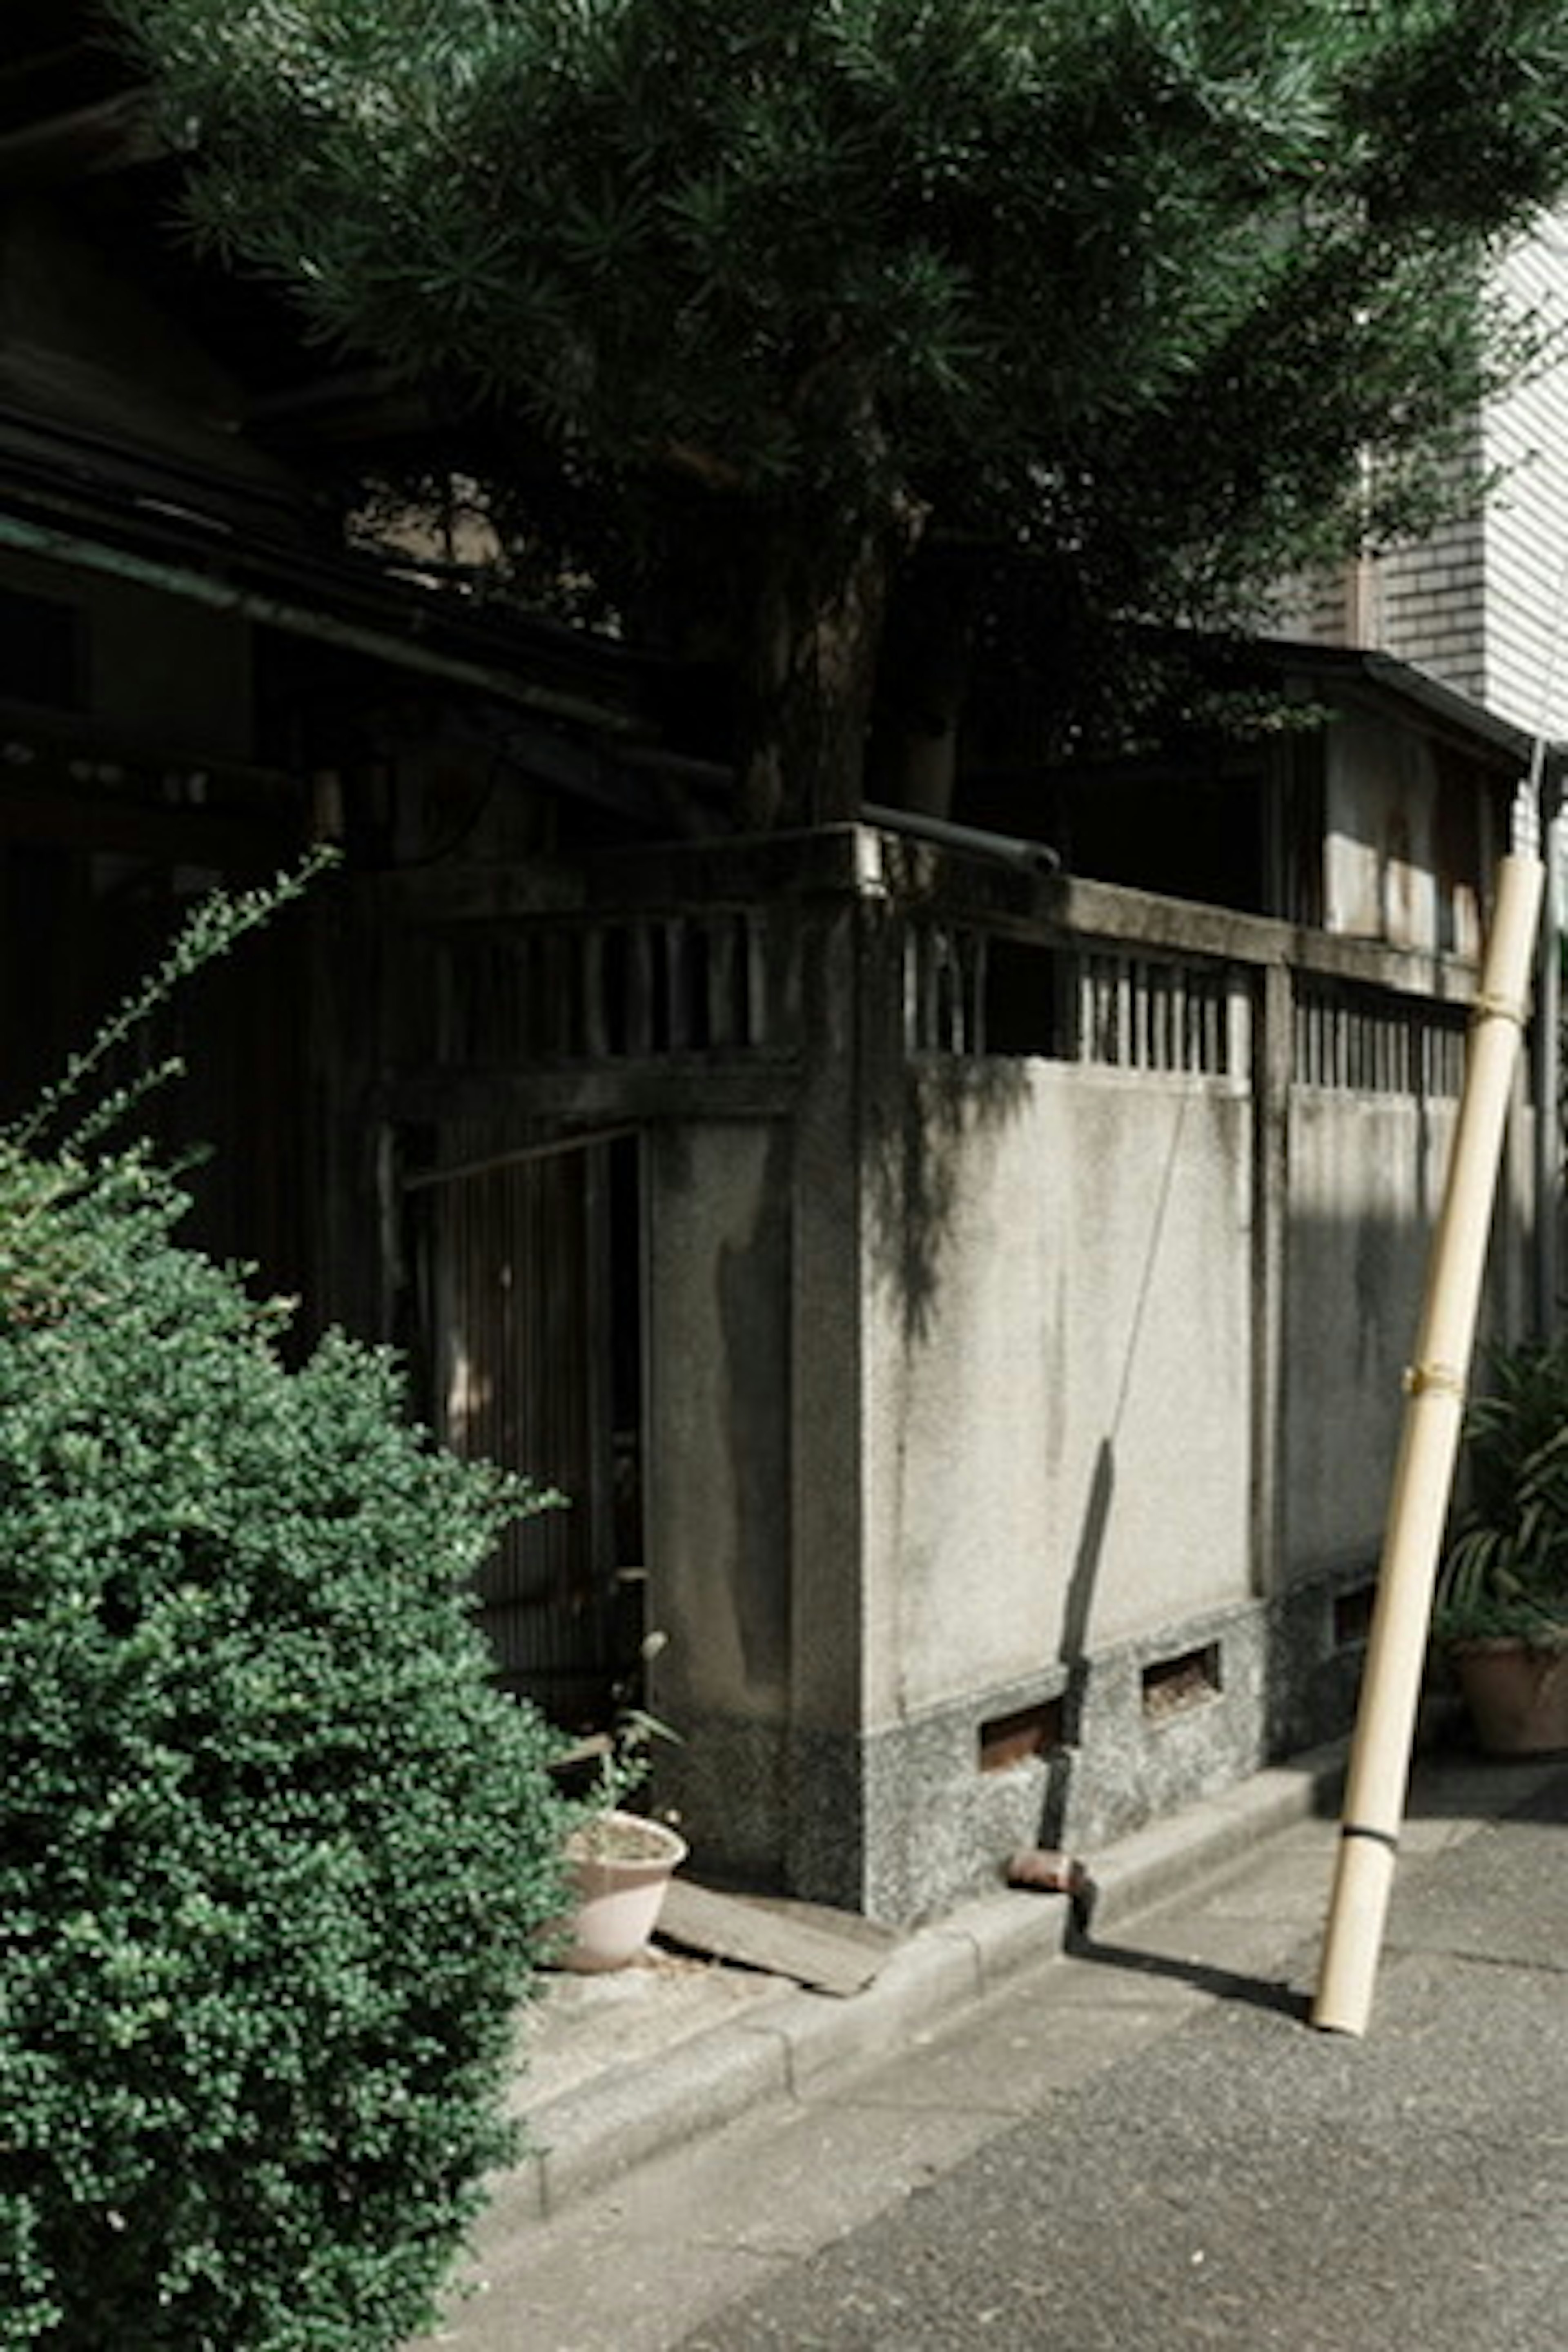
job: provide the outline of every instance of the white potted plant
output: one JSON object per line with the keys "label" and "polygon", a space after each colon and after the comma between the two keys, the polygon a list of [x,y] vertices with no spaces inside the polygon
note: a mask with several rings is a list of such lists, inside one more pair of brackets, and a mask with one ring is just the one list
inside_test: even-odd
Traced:
{"label": "white potted plant", "polygon": [[1493,1359],[1494,1390],[1476,1402],[1467,1418],[1465,1454],[1468,1496],[1440,1571],[1433,1619],[1435,1636],[1447,1646],[1481,1748],[1492,1754],[1538,1754],[1568,1748],[1568,1340],[1500,1349]]}
{"label": "white potted plant", "polygon": [[[574,1900],[558,1964],[577,1972],[597,1972],[625,1967],[644,1949],[656,1928],[668,1883],[689,1853],[685,1841],[669,1823],[629,1810],[627,1801],[647,1780],[651,1741],[679,1736],[641,1707],[626,1706],[618,1712],[613,1730],[597,1741],[598,1763],[594,1785],[565,1843],[566,1873]],[[663,1644],[656,1633],[642,1644],[645,1661]]]}

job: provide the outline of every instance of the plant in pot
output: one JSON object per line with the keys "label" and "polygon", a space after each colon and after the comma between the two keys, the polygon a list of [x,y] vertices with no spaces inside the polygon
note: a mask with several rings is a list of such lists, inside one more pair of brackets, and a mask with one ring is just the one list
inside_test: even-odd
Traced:
{"label": "plant in pot", "polygon": [[[689,1852],[685,1841],[666,1822],[629,1811],[628,1801],[648,1779],[652,1741],[679,1736],[642,1708],[625,1705],[617,1714],[613,1730],[596,1741],[597,1767],[591,1792],[580,1801],[578,1815],[566,1839],[565,1854],[569,1885],[574,1899],[558,1963],[578,1973],[595,1973],[626,1967],[645,1948],[656,1927],[668,1883]],[[657,1635],[644,1644],[645,1658],[660,1645]]]}
{"label": "plant in pot", "polygon": [[1482,1749],[1492,1754],[1538,1754],[1568,1748],[1568,1339],[1519,1344],[1493,1353],[1491,1391],[1474,1402],[1467,1417],[1463,1460],[1467,1496],[1437,1579],[1433,1634],[1447,1647]]}

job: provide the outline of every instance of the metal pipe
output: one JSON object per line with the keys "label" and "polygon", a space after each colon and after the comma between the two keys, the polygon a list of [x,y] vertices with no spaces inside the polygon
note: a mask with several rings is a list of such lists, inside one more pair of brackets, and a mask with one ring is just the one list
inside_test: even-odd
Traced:
{"label": "metal pipe", "polygon": [[879,804],[864,803],[861,813],[866,823],[880,830],[902,834],[961,854],[984,857],[1038,874],[1054,874],[1061,871],[1061,856],[1047,843],[996,833]]}

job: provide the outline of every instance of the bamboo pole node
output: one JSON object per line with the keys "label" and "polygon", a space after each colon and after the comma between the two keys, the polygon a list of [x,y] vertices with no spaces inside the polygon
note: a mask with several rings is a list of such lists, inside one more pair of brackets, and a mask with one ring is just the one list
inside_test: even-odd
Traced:
{"label": "bamboo pole node", "polygon": [[1400,1843],[1399,1837],[1394,1832],[1373,1826],[1347,1822],[1342,1824],[1341,1836],[1342,1840],[1360,1839],[1369,1841],[1393,1853],[1397,1853]]}
{"label": "bamboo pole node", "polygon": [[1433,1392],[1450,1394],[1462,1402],[1466,1393],[1466,1383],[1462,1375],[1454,1366],[1434,1361],[1407,1367],[1403,1375],[1402,1385],[1404,1393],[1409,1397]]}
{"label": "bamboo pole node", "polygon": [[1527,1020],[1527,1007],[1521,999],[1499,994],[1480,993],[1472,1000],[1471,1015],[1473,1024],[1489,1018],[1510,1021],[1522,1030]]}

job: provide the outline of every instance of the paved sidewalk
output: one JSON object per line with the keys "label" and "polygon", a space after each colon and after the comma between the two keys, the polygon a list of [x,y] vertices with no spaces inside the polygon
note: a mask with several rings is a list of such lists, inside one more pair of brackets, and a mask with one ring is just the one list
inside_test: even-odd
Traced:
{"label": "paved sidewalk", "polygon": [[[633,2166],[770,2101],[797,2097],[813,2081],[889,2054],[922,2029],[1063,1951],[1070,1913],[1064,1896],[1000,1889],[911,1934],[865,1990],[846,1999],[802,1990],[775,1978],[666,1953],[615,1976],[553,1979],[530,2028],[514,2110],[525,2116],[535,2153],[498,2187],[496,2201],[521,2219],[555,2214]],[[1097,1933],[1212,1875],[1263,1840],[1315,1812],[1333,1811],[1342,1776],[1345,1746],[1339,1742],[1269,1770],[1086,1859],[1093,1884],[1093,1921]]]}
{"label": "paved sidewalk", "polygon": [[[843,2001],[660,1963],[641,1989],[545,2007],[530,2116],[546,2151],[501,2183],[479,2234],[474,2300],[456,2300],[434,2343],[461,2352],[667,2352],[674,2346],[969,2344],[973,2327],[931,2304],[916,2336],[871,2326],[868,2297],[898,2300],[926,2221],[905,2245],[899,2213],[953,2214],[944,2277],[956,2295],[971,2242],[1045,2266],[1030,2293],[1062,2276],[1035,2223],[1088,2189],[1068,2267],[1098,2261],[1106,2314],[1116,2305],[1127,2195],[1185,2198],[1193,2119],[1243,2098],[1233,2063],[1251,2048],[1262,2084],[1334,2082],[1340,2095],[1432,2055],[1431,2036],[1401,2015],[1425,1982],[1427,1947],[1486,1962],[1487,2021],[1511,2031],[1515,2008],[1559,1999],[1562,1897],[1544,1847],[1483,1833],[1521,1813],[1563,1822],[1568,1759],[1505,1767],[1440,1754],[1418,1766],[1404,1844],[1393,1938],[1368,2043],[1302,2030],[1332,1864],[1340,1752],[1324,1751],[1272,1772],[1087,1861],[1101,1889],[1088,1940],[1065,1962],[1063,1899],[1002,1892],[911,1937],[868,1991]],[[1519,2053],[1489,2044],[1477,2019],[1436,2051],[1442,2084],[1453,2087],[1467,2063],[1479,2088],[1509,2087]],[[971,2228],[964,2206],[1012,2166],[1020,2213],[998,2241],[988,2205]],[[1283,2333],[1218,2339],[1337,2352],[1377,2336],[1299,2328],[1293,2318]],[[1101,2212],[1077,2121],[1099,2102],[1116,2111],[1095,2144],[1107,2179]],[[1308,2137],[1328,2168],[1320,2200],[1338,2229],[1338,2127]],[[835,2333],[800,2330],[824,2281],[838,2299]],[[1387,2095],[1391,2116],[1431,2096],[1429,2084],[1398,2078]],[[865,2270],[884,2237],[895,2247],[891,2286]],[[1055,2109],[1042,2138],[1013,2139],[1045,2104]],[[1254,2158],[1247,2151],[1227,2196],[1245,2192]],[[759,2279],[777,2303],[742,2309]],[[1128,2185],[1110,2174],[1128,2164],[1152,2171]],[[1526,2335],[1506,2336],[1509,2352],[1541,2352]],[[1090,2338],[1068,2331],[1061,2352],[1086,2352]],[[1158,2132],[1169,2126],[1179,2144],[1159,2155]],[[1061,2173],[1046,2196],[1041,2169]]]}

